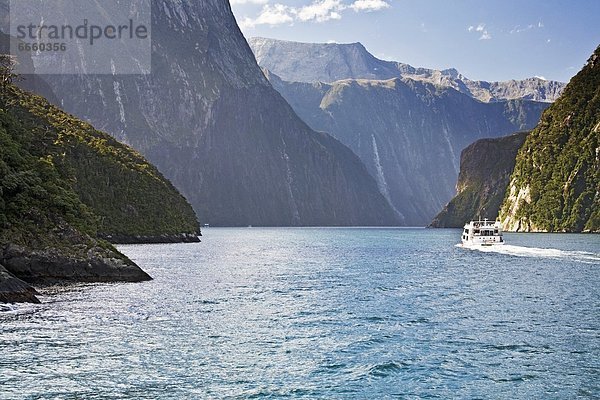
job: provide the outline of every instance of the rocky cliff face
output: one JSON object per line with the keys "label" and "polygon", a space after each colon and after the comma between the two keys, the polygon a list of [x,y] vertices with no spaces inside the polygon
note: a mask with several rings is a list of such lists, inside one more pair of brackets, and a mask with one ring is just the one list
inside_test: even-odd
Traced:
{"label": "rocky cliff face", "polygon": [[57,75],[44,77],[62,107],[137,149],[156,165],[190,201],[202,222],[217,225],[386,225],[398,223],[397,217],[358,158],[344,146],[327,135],[315,133],[303,123],[263,76],[232,15],[228,2],[221,0],[182,1],[176,0],[152,0],[152,74],[143,76]]}
{"label": "rocky cliff face", "polygon": [[394,78],[409,78],[445,87],[449,87],[483,102],[491,102],[515,99],[524,99],[547,102],[556,100],[565,86],[563,82],[548,81],[537,78],[499,82],[473,81],[464,76],[454,69],[440,70],[413,67],[403,63],[378,59],[368,52],[361,43],[340,44],[301,43],[263,38],[250,38],[248,41],[260,66],[273,72],[284,80],[291,82],[319,82],[330,83],[345,79],[359,79],[386,80]]}
{"label": "rocky cliff face", "polygon": [[585,66],[569,83],[561,96],[543,115],[539,123],[529,136],[517,156],[515,169],[511,177],[507,195],[500,216],[505,229],[516,231],[565,231],[570,232],[591,231],[600,232],[600,46],[590,58]]}
{"label": "rocky cliff face", "polygon": [[484,103],[451,88],[438,86],[423,81],[395,78],[383,81],[379,80],[345,79],[330,84],[317,83],[285,82],[272,72],[264,71],[273,85],[312,128],[328,132],[352,149],[361,159],[377,182],[380,190],[393,206],[405,225],[425,226],[455,194],[455,185],[458,174],[461,150],[479,138],[498,136],[533,127],[548,104],[524,100]]}
{"label": "rocky cliff face", "polygon": [[460,171],[456,188],[457,194],[432,221],[430,226],[440,228],[461,228],[467,222],[476,218],[487,218],[494,221],[498,216],[515,163],[516,154],[527,138],[528,132],[520,132],[505,137],[490,139],[480,139],[464,149],[461,154]]}

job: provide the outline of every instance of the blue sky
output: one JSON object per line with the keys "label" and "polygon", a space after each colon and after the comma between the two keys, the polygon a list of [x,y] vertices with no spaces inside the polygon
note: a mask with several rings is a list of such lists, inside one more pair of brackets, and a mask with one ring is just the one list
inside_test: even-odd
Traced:
{"label": "blue sky", "polygon": [[568,1],[546,0],[466,0],[462,1],[440,0],[419,1],[415,0],[231,0],[235,16],[246,37],[259,36],[306,42],[362,42],[371,53],[380,58],[403,62],[416,66],[440,69],[454,67],[471,79],[494,80],[520,79],[533,76],[567,82],[582,66],[600,42],[600,0],[574,0]]}

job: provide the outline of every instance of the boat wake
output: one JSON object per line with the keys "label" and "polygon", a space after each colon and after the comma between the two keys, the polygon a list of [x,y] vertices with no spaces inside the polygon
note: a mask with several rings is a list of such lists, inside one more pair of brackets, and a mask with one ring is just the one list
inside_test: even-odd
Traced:
{"label": "boat wake", "polygon": [[459,243],[458,246],[466,249],[489,253],[496,253],[514,256],[525,257],[560,259],[592,264],[600,264],[600,254],[596,253],[581,251],[572,251],[549,248],[542,248],[518,246],[512,245],[490,246],[465,246]]}

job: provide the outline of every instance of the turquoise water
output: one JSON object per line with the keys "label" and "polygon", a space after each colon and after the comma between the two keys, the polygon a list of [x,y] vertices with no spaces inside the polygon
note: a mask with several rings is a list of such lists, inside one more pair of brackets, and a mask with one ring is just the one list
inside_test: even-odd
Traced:
{"label": "turquoise water", "polygon": [[156,279],[148,283],[79,285],[44,289],[43,305],[2,306],[0,317],[0,399],[90,399],[301,398],[401,398],[564,399],[600,397],[600,235],[508,234],[506,248],[482,251],[459,248],[460,230],[390,229],[207,229],[201,244],[137,245],[119,247]]}

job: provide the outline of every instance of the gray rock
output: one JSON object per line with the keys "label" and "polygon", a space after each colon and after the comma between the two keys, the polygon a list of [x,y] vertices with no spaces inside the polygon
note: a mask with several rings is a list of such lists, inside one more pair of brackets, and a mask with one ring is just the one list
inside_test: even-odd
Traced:
{"label": "gray rock", "polygon": [[0,264],[0,303],[40,303],[36,296],[37,292],[35,289],[23,281],[17,278],[5,269],[3,265]]}
{"label": "gray rock", "polygon": [[72,254],[71,250],[67,253],[57,249],[37,250],[33,251],[17,245],[12,244],[4,246],[0,253],[0,261],[10,273],[22,280],[31,283],[72,282],[135,282],[151,280],[152,278],[126,257],[119,258],[117,253],[98,247],[92,247],[84,254],[78,257]]}

